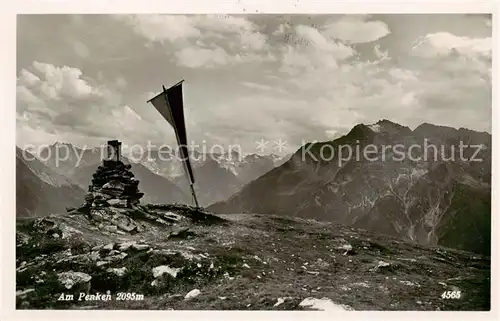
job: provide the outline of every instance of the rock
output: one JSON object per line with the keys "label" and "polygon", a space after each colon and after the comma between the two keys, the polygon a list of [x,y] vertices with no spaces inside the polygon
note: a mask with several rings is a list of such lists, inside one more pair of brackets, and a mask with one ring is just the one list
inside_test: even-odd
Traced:
{"label": "rock", "polygon": [[121,253],[114,255],[109,256],[105,258],[105,260],[110,262],[125,259],[123,258],[127,257],[127,253],[121,252]]}
{"label": "rock", "polygon": [[317,275],[320,273],[317,271],[306,271],[306,273],[313,275]]}
{"label": "rock", "polygon": [[127,207],[128,205],[128,203],[126,199],[111,199],[107,201],[109,205],[119,207]]}
{"label": "rock", "polygon": [[146,250],[150,248],[151,247],[147,244],[134,244],[133,243],[132,248],[138,251]]}
{"label": "rock", "polygon": [[82,236],[83,234],[84,233],[80,231],[63,223],[59,224],[59,229],[61,230],[62,234],[62,239],[66,239],[72,236],[77,235]]}
{"label": "rock", "polygon": [[124,190],[126,185],[118,181],[110,181],[102,186],[103,189],[112,189],[119,190],[123,191]]}
{"label": "rock", "polygon": [[118,276],[120,277],[124,275],[126,273],[127,269],[126,267],[121,267],[123,268],[108,268],[107,272],[113,273]]}
{"label": "rock", "polygon": [[113,250],[114,244],[115,243],[110,243],[106,245],[103,247],[103,249],[110,250],[110,251]]}
{"label": "rock", "polygon": [[63,272],[58,274],[58,279],[67,289],[71,289],[74,285],[82,283],[85,283],[89,282],[92,278],[91,276],[85,273],[81,272],[67,271],[69,272]]}
{"label": "rock", "polygon": [[103,225],[102,228],[103,229],[106,231],[113,233],[119,233],[118,227],[115,225]]}
{"label": "rock", "polygon": [[32,289],[20,290],[16,291],[16,296],[23,297],[27,295],[29,293],[35,291],[35,289],[34,289],[30,288]]}
{"label": "rock", "polygon": [[89,258],[93,261],[97,261],[100,257],[99,251],[98,250],[94,250],[90,253]]}
{"label": "rock", "polygon": [[273,306],[276,307],[280,305],[286,301],[282,298],[278,298],[277,301]]}
{"label": "rock", "polygon": [[346,252],[342,253],[344,254],[342,255],[355,254],[355,252],[351,244],[343,244],[344,245],[337,247],[338,250],[342,250]]}
{"label": "rock", "polygon": [[84,199],[87,204],[89,204],[93,202],[94,196],[92,193],[88,193],[86,194]]}
{"label": "rock", "polygon": [[119,250],[121,251],[125,251],[129,249],[132,245],[136,244],[136,242],[132,241],[128,241],[130,242],[125,242],[118,245]]}
{"label": "rock", "polygon": [[390,266],[390,263],[382,261],[378,261],[376,266],[370,270],[372,271],[376,271],[382,268],[386,268]]}
{"label": "rock", "polygon": [[353,310],[350,306],[339,304],[334,303],[331,299],[327,298],[323,298],[319,299],[311,297],[309,297],[300,302],[299,306],[311,309],[325,311],[353,311]]}
{"label": "rock", "polygon": [[103,248],[103,245],[97,245],[93,247],[92,246],[91,251],[98,251]]}
{"label": "rock", "polygon": [[162,266],[158,266],[152,269],[153,276],[154,278],[158,278],[159,277],[165,273],[167,273],[173,277],[175,278],[177,276],[178,272],[182,270],[182,268],[172,268],[168,266],[164,265],[160,265]]}
{"label": "rock", "polygon": [[186,294],[184,298],[185,300],[189,300],[194,298],[201,294],[201,291],[197,289],[194,289],[192,290]]}
{"label": "rock", "polygon": [[107,261],[97,261],[96,264],[97,267],[101,266],[111,263]]}

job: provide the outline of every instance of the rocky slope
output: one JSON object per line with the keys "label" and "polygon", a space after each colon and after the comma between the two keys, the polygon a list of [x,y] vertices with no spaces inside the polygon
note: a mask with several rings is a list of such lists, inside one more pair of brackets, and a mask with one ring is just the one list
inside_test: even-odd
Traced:
{"label": "rocky slope", "polygon": [[[390,235],[421,244],[442,245],[488,254],[490,250],[491,184],[491,134],[424,124],[412,131],[407,127],[384,120],[372,125],[357,125],[348,134],[333,141],[307,144],[297,151],[287,162],[248,184],[239,192],[225,201],[214,204],[208,208],[216,213],[269,213],[331,221]],[[476,154],[477,147],[465,148],[461,159],[459,147],[460,141],[467,145],[482,145],[480,151]],[[437,146],[437,158],[434,159],[434,149],[425,149],[432,144]],[[339,157],[339,150],[344,146],[343,161]],[[352,154],[350,158],[345,146],[351,146]],[[363,155],[363,148],[367,146],[368,158]],[[479,162],[469,160],[474,156],[483,160]],[[356,147],[360,151],[356,157]],[[411,148],[416,145],[421,148]]]}
{"label": "rocky slope", "polygon": [[[426,247],[332,223],[270,215],[243,214],[215,215],[184,206],[163,205],[126,208],[107,207],[80,209],[64,215],[18,220],[16,239],[16,308],[22,309],[237,309],[302,310],[306,309],[357,310],[489,310],[490,257],[442,247]],[[454,291],[454,298],[446,298],[446,291]]]}
{"label": "rocky slope", "polygon": [[56,173],[39,161],[29,152],[16,148],[16,217],[43,216],[53,213],[64,213],[67,207],[73,207],[81,204],[85,191],[60,174]]}

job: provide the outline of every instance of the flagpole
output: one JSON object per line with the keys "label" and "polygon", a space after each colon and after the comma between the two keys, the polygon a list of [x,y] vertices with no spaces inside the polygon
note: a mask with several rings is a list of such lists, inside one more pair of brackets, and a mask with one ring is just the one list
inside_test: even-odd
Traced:
{"label": "flagpole", "polygon": [[[197,199],[193,184],[186,164],[186,160],[182,160],[183,165],[185,173],[189,182],[189,184],[194,201],[197,208],[199,208],[200,207]],[[175,133],[178,146],[181,148],[180,138],[179,137],[175,123],[174,121],[173,123],[174,131]],[[167,106],[169,106],[167,94],[167,91],[164,85],[162,85],[164,98],[165,98]],[[167,108],[170,114],[171,118],[172,120],[173,118],[172,112],[170,108]],[[171,87],[175,87],[185,81],[183,80]],[[190,157],[187,154],[186,157]]]}

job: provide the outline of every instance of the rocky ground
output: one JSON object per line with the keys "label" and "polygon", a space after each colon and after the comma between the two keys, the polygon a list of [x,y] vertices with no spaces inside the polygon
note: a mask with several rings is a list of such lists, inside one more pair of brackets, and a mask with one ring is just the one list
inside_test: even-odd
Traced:
{"label": "rocky ground", "polygon": [[372,310],[490,310],[490,257],[447,248],[424,247],[388,237],[325,222],[258,214],[214,215],[189,207],[173,205],[154,205],[129,208],[104,207],[92,215],[76,210],[64,215],[33,219],[19,219],[17,225],[17,309],[256,309],[285,310],[308,309]]}

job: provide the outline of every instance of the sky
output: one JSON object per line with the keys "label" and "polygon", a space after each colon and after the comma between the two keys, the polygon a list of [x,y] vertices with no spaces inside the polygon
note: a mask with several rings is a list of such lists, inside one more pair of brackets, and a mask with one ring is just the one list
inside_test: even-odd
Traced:
{"label": "sky", "polygon": [[183,79],[186,126],[189,141],[209,147],[239,145],[245,153],[256,152],[257,141],[269,142],[268,152],[291,153],[306,142],[330,140],[346,133],[357,123],[372,124],[384,118],[414,128],[424,122],[491,132],[492,78],[491,74],[492,42],[491,16],[479,14],[301,15],[17,15],[17,88],[16,139],[18,147],[65,142],[87,148],[101,145],[110,139],[119,139],[126,145],[175,145],[175,135],[171,127],[147,101],[162,90],[162,85],[169,86]]}

